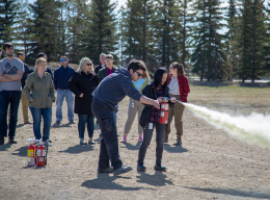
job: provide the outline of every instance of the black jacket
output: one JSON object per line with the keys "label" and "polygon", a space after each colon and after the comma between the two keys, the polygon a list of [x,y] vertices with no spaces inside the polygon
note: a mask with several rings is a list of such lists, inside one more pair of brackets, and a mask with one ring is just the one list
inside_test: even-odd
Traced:
{"label": "black jacket", "polygon": [[100,63],[99,66],[98,64],[95,68],[95,73],[98,74],[99,70],[103,68],[102,67]]}
{"label": "black jacket", "polygon": [[[148,118],[151,111],[153,107],[154,106],[150,105],[145,104],[145,106],[143,110],[140,118],[139,123],[143,128],[147,125],[148,121]],[[147,85],[142,91],[142,94],[147,97],[152,99],[157,100],[156,92],[155,90],[155,86],[153,82],[152,83]],[[164,91],[162,96],[165,97],[171,98],[169,94],[169,89],[170,88],[166,87],[165,91]],[[170,106],[174,104],[174,103],[169,102]]]}
{"label": "black jacket", "polygon": [[23,76],[21,80],[22,88],[24,88],[25,84],[26,81],[29,74],[29,66],[28,65],[24,63],[24,72]]}
{"label": "black jacket", "polygon": [[[75,101],[74,112],[80,114],[87,114],[87,115],[91,114],[92,93],[95,89],[99,83],[100,81],[99,77],[97,75],[93,76],[92,74],[87,74],[83,72],[79,73],[75,72],[74,71],[73,76],[69,81],[68,83],[68,87],[75,95]],[[81,98],[79,97],[82,92],[85,95]]]}

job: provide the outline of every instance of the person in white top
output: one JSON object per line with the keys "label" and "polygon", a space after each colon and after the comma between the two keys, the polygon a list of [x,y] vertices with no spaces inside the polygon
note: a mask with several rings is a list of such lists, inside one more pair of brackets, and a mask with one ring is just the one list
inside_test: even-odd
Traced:
{"label": "person in white top", "polygon": [[[168,81],[169,93],[171,97],[175,97],[178,101],[185,102],[187,102],[187,98],[188,94],[190,91],[187,78],[185,75],[184,67],[183,65],[178,63],[179,62],[174,62],[169,66],[170,73]],[[171,130],[170,129],[170,125],[172,121],[173,115],[175,118],[175,124],[177,139],[175,145],[180,146],[178,145],[182,145],[182,140],[181,138],[183,134],[183,123],[182,119],[185,107],[181,104],[177,103],[170,107],[169,112],[168,125],[167,123],[165,138],[164,143],[168,143],[168,136]]]}

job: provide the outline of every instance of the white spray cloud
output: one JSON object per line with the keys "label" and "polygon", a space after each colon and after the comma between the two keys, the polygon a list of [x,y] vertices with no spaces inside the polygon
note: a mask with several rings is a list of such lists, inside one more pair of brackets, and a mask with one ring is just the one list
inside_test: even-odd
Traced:
{"label": "white spray cloud", "polygon": [[185,103],[184,105],[188,108],[197,116],[201,118],[218,128],[222,128],[232,136],[236,137],[241,140],[243,140],[251,144],[256,144],[262,147],[266,147],[270,148],[270,115],[265,115],[258,113],[253,113],[248,116],[232,116],[228,114],[215,111],[209,109],[205,107],[199,106],[193,104]]}

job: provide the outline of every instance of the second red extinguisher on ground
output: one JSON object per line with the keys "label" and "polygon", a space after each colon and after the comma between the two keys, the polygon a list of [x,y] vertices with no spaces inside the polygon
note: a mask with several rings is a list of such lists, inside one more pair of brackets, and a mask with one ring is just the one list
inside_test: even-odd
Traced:
{"label": "second red extinguisher on ground", "polygon": [[39,144],[36,151],[36,164],[38,167],[42,167],[46,165],[47,161],[47,152],[46,148],[43,144]]}

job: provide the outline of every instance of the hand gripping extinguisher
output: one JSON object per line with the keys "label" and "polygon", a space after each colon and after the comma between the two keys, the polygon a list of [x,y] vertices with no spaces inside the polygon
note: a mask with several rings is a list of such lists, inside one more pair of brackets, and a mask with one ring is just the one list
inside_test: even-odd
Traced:
{"label": "hand gripping extinguisher", "polygon": [[46,165],[47,161],[47,152],[45,146],[43,144],[39,144],[37,147],[36,156],[36,164],[38,167],[42,167]]}
{"label": "hand gripping extinguisher", "polygon": [[35,159],[37,146],[33,143],[31,143],[28,147],[27,151],[28,159],[28,166],[31,167],[35,166],[36,164],[36,163]]}
{"label": "hand gripping extinguisher", "polygon": [[169,105],[168,101],[171,100],[165,97],[164,99],[163,97],[163,102],[161,103],[160,118],[160,124],[167,124],[168,122]]}

